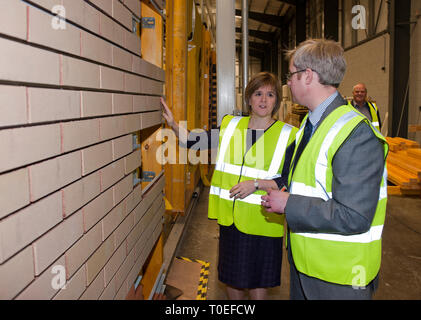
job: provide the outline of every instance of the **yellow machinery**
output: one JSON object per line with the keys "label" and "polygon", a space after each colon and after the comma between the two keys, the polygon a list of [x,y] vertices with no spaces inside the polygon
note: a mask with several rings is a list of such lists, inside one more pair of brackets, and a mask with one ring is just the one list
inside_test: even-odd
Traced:
{"label": "yellow machinery", "polygon": [[[165,69],[165,98],[174,115],[176,122],[187,121],[187,128],[191,130],[200,128],[205,130],[210,129],[209,108],[209,96],[210,88],[212,57],[210,34],[202,23],[201,18],[192,0],[166,1],[166,20],[164,21],[153,5],[147,0],[142,0],[141,12],[143,18],[154,19],[154,28],[142,29],[141,34],[142,58],[147,61]],[[165,220],[170,224],[179,214],[183,215],[189,207],[195,190],[201,178],[205,185],[209,184],[207,175],[210,171],[208,165],[191,164],[187,162],[180,163],[180,150],[177,150],[177,163],[161,165],[156,160],[156,152],[162,143],[158,135],[160,127],[152,127],[146,132],[140,132],[138,138],[142,151],[142,170],[154,172],[158,174],[164,167],[166,184],[165,191],[166,215]],[[142,281],[144,298],[148,297],[152,290],[160,271],[163,261],[163,249],[165,240],[164,233],[157,242],[144,267]],[[146,187],[149,182],[142,182],[142,189]],[[165,51],[163,47],[164,30],[165,28]],[[188,150],[181,150],[182,155],[187,154]]]}
{"label": "yellow machinery", "polygon": [[[166,32],[166,59],[165,63],[166,77],[166,98],[177,122],[187,121],[187,129],[209,129],[209,100],[211,48],[210,34],[202,23],[201,18],[192,0],[167,1]],[[194,190],[202,176],[206,185],[207,165],[201,167],[188,163],[186,164],[173,164],[165,166],[166,186],[166,196],[174,214],[185,213],[191,201]],[[188,154],[187,150],[182,150],[183,155]],[[180,159],[179,152],[176,159]]]}

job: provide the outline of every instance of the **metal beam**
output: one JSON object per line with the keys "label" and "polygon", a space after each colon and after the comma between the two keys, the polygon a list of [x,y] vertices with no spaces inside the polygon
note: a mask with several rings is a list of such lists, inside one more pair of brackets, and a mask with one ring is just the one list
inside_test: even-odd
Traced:
{"label": "metal beam", "polygon": [[291,22],[295,16],[296,8],[294,7],[289,7],[283,17],[285,26],[287,29],[290,26]]}
{"label": "metal beam", "polygon": [[395,137],[395,136],[407,138],[408,132],[408,118],[409,96],[409,72],[410,50],[410,26],[409,22],[411,14],[411,0],[393,0],[391,3],[394,18],[390,22],[389,27],[391,30],[391,46],[393,47],[392,62],[393,69],[392,86],[392,91],[389,97],[393,102],[391,113],[391,130],[389,130],[390,136]]}
{"label": "metal beam", "polygon": [[377,33],[377,29],[379,21],[382,8],[382,7],[384,0],[381,0],[379,8],[377,13],[377,17],[376,22],[374,28],[373,34],[376,34]]}
{"label": "metal beam", "polygon": [[271,61],[272,73],[278,74],[278,39],[276,38],[274,38],[272,43],[271,44],[270,48],[271,56]]}
{"label": "metal beam", "polygon": [[[266,43],[249,42],[249,50],[253,50],[255,55],[260,52],[259,58],[262,58],[263,64],[265,71],[269,71],[278,74],[278,40],[274,40],[272,43],[264,44]],[[236,40],[236,45],[238,49],[241,45],[241,40]]]}
{"label": "metal beam", "polygon": [[[282,16],[279,16],[261,13],[255,12],[251,12],[251,10],[248,14],[249,19],[255,20],[262,23],[277,27],[278,28],[282,28],[283,24],[283,20]],[[241,10],[237,9],[235,11],[235,15],[237,16],[241,16]]]}
{"label": "metal beam", "polygon": [[289,71],[289,62],[286,58],[286,54],[285,49],[286,51],[289,47],[288,39],[288,30],[287,28],[283,28],[282,30],[281,28],[281,35],[280,39],[281,45],[281,53],[280,51],[281,59],[281,75],[277,75],[280,77],[282,85],[287,83],[286,76],[286,75]]}
{"label": "metal beam", "polygon": [[[259,59],[263,61],[264,59],[264,52],[260,50],[255,49],[251,47],[249,49],[249,56],[251,56]],[[241,53],[241,49],[238,45],[236,48],[236,51],[239,56]]]}
{"label": "metal beam", "polygon": [[306,40],[306,22],[307,24],[306,17],[306,0],[297,0],[296,9],[296,22],[295,20],[296,26],[296,45]]}
{"label": "metal beam", "polygon": [[249,51],[249,55],[257,58],[261,60],[262,62],[264,59],[264,52],[261,52],[261,51],[250,48]]}
{"label": "metal beam", "polygon": [[297,2],[296,0],[274,0],[276,1],[285,3],[291,5],[295,6]]}
{"label": "metal beam", "polygon": [[324,38],[329,39],[336,41],[338,41],[338,35],[339,13],[339,5],[338,0],[324,0]]}
{"label": "metal beam", "polygon": [[[250,42],[249,40],[249,47],[255,49],[255,50],[264,51],[268,49],[268,46],[271,46],[271,44],[260,43],[254,42]],[[239,47],[242,45],[242,41],[240,40],[236,40],[236,46]]]}
{"label": "metal beam", "polygon": [[[260,39],[268,41],[272,41],[275,36],[275,33],[269,32],[260,31],[256,30],[249,30],[249,36],[255,37]],[[235,31],[237,33],[242,33],[242,29],[240,28],[236,28]]]}

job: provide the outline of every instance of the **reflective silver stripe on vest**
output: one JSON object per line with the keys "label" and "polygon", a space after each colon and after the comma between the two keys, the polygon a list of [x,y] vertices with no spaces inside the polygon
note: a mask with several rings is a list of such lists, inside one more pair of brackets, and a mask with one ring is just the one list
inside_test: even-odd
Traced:
{"label": "reflective silver stripe on vest", "polygon": [[221,171],[239,176],[240,175],[252,178],[260,179],[264,179],[268,177],[268,171],[262,170],[257,169],[245,166],[229,164],[230,163],[217,163],[215,170]]}
{"label": "reflective silver stripe on vest", "polygon": [[[369,104],[369,109],[372,107],[374,109],[374,113],[378,114],[377,113],[378,109],[377,110],[377,105],[375,103],[371,103],[367,102],[368,106]],[[378,122],[371,122],[372,126],[377,127],[381,126],[379,125],[381,124],[377,121]],[[371,114],[371,110],[370,109],[370,114]]]}
{"label": "reflective silver stripe on vest", "polygon": [[[224,162],[226,152],[230,141],[234,133],[238,123],[241,117],[234,117],[228,125],[221,142],[221,146],[219,156],[214,170],[216,170],[236,175],[240,175],[256,179],[273,179],[277,174],[283,157],[275,156],[273,157],[268,171],[245,166],[237,165]],[[279,136],[275,150],[275,155],[279,154],[283,150],[285,150],[292,127],[288,125],[284,125]],[[264,134],[263,136],[260,138],[264,138]]]}
{"label": "reflective silver stripe on vest", "polygon": [[299,183],[292,181],[290,189],[291,193],[305,196],[309,196],[321,198],[326,201],[332,198],[332,193],[326,191],[326,175],[328,163],[328,151],[333,141],[339,132],[347,122],[354,118],[358,116],[357,112],[351,111],[340,117],[330,129],[325,138],[321,146],[316,164],[315,170],[316,186],[315,188],[308,186],[303,183]]}
{"label": "reflective silver stripe on vest", "polygon": [[378,109],[376,104],[374,103],[372,103],[368,102],[369,105],[373,106],[374,109],[377,113],[377,109]]}
{"label": "reflective silver stripe on vest", "polygon": [[[305,125],[306,122],[303,122],[301,126],[296,135],[296,141],[295,145],[298,146],[300,137],[304,129]],[[307,121],[309,121],[308,117],[307,116]]]}
{"label": "reflective silver stripe on vest", "polygon": [[358,116],[357,112],[351,111],[340,117],[330,129],[323,141],[320,150],[315,169],[316,187],[318,190],[320,195],[325,201],[332,198],[332,193],[326,191],[326,178],[328,163],[328,151],[338,133],[349,121]]}
{"label": "reflective silver stripe on vest", "polygon": [[[336,136],[346,123],[358,115],[355,111],[351,111],[339,118],[329,131],[324,140],[323,141],[316,164],[315,174],[316,182],[316,187],[312,187],[299,182],[292,182],[290,191],[291,193],[305,196],[321,198],[326,201],[332,198],[332,192],[326,192],[326,184],[327,160],[328,151],[333,141]],[[358,243],[369,243],[373,241],[381,239],[383,225],[379,225],[377,226],[371,226],[370,230],[362,234],[350,235],[344,235],[320,233],[297,233],[295,234],[309,238],[324,240]],[[383,174],[383,186],[380,187],[379,200],[383,199],[387,197],[387,171],[385,167]]]}
{"label": "reflective silver stripe on vest", "polygon": [[[211,195],[215,195],[221,198],[222,199],[230,201],[234,201],[234,198],[230,198],[230,194],[229,190],[228,190],[213,186],[211,186],[210,189],[210,193]],[[236,201],[240,201],[252,204],[261,205],[261,195],[254,194],[250,194],[250,195],[243,199],[236,199]]]}
{"label": "reflective silver stripe on vest", "polygon": [[279,155],[281,155],[281,152],[283,156],[283,150],[285,150],[289,139],[288,139],[292,130],[292,127],[286,124],[285,124],[282,129],[278,139],[277,145],[275,149],[271,164],[268,171],[268,177],[273,176],[277,173],[281,164],[282,158],[284,157]]}
{"label": "reflective silver stripe on vest", "polygon": [[[222,138],[221,144],[217,161],[217,165],[219,164],[223,164],[226,151],[229,145],[230,140],[238,124],[241,119],[241,117],[233,117],[235,118],[231,119],[226,129]],[[222,171],[224,170],[219,170]]]}
{"label": "reflective silver stripe on vest", "polygon": [[387,170],[386,166],[385,166],[383,174],[383,182],[380,188],[379,200],[381,200],[387,198]]}
{"label": "reflective silver stripe on vest", "polygon": [[372,226],[369,231],[361,234],[352,235],[348,235],[344,236],[344,235],[333,234],[311,233],[295,233],[305,237],[324,240],[335,241],[347,242],[360,243],[369,243],[373,241],[380,240],[382,234],[383,224],[378,226]]}
{"label": "reflective silver stripe on vest", "polygon": [[[298,182],[293,182],[292,184],[291,182],[290,193],[293,194],[300,195],[304,196],[321,198],[325,201],[326,201],[332,198],[332,192],[325,192],[321,194],[320,191],[325,189],[321,186],[319,188],[306,185],[304,183]],[[317,186],[317,181],[316,184]]]}

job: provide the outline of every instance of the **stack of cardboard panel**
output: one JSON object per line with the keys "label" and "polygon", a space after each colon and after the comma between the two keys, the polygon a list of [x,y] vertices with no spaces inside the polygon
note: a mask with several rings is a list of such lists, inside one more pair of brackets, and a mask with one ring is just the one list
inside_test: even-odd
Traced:
{"label": "stack of cardboard panel", "polygon": [[305,116],[308,112],[308,108],[297,104],[289,103],[287,107],[287,110],[285,118],[285,122],[290,124],[298,128],[300,127],[301,123]]}
{"label": "stack of cardboard panel", "polygon": [[421,195],[421,150],[419,145],[417,142],[398,137],[390,138],[392,137],[386,137],[389,145],[389,153],[387,159],[388,181],[394,184],[396,186],[388,186],[388,192],[391,195]]}
{"label": "stack of cardboard panel", "polygon": [[163,70],[141,58],[140,38],[132,29],[132,22],[140,19],[140,0],[33,0],[29,1],[1,0],[0,5],[0,149],[2,153],[0,160],[0,299],[124,299],[135,280],[162,231],[162,216],[165,210],[162,191],[165,184],[162,170],[157,174],[147,189],[143,189],[136,172],[146,164],[142,163],[140,145],[135,140],[143,130],[162,125],[159,99],[166,78]]}

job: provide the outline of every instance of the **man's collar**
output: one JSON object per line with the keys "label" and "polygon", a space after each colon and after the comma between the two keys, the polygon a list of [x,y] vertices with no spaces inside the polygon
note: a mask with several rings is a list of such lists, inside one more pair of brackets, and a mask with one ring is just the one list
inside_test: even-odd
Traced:
{"label": "man's collar", "polygon": [[368,101],[365,100],[363,105],[361,106],[360,106],[356,103],[354,99],[353,99],[351,103],[354,107],[356,107],[360,108],[366,106],[364,105],[368,105]]}
{"label": "man's collar", "polygon": [[333,94],[326,99],[320,104],[312,111],[309,110],[309,119],[313,126],[313,127],[317,126],[317,125],[326,109],[338,95],[338,91],[335,91]]}

